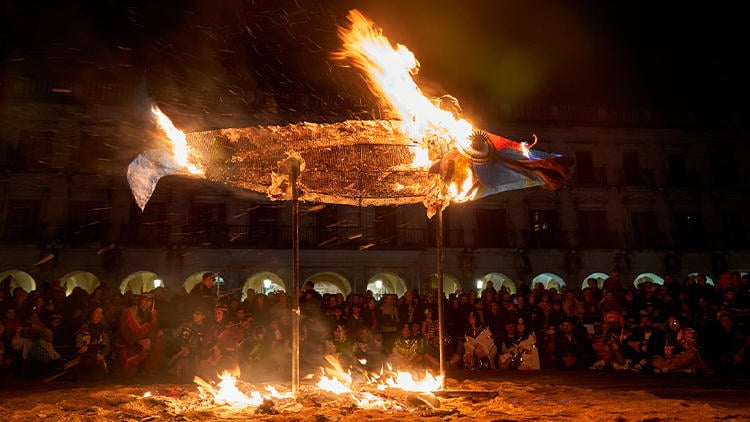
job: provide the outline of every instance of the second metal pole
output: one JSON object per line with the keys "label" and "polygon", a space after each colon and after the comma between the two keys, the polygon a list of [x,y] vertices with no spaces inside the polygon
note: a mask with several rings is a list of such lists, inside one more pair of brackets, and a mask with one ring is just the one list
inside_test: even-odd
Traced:
{"label": "second metal pole", "polygon": [[445,350],[444,305],[444,294],[443,265],[443,211],[441,206],[438,212],[437,232],[436,236],[437,242],[436,252],[437,258],[437,300],[438,312],[439,362],[440,360],[439,369],[441,377],[441,390],[445,390]]}
{"label": "second metal pole", "polygon": [[292,316],[291,320],[292,326],[292,366],[291,375],[292,393],[295,398],[298,394],[300,381],[299,370],[300,347],[299,343],[300,323],[300,309],[299,300],[301,292],[300,286],[299,253],[299,207],[298,198],[299,194],[297,182],[299,171],[299,163],[292,164],[290,179],[292,186],[292,248],[293,252],[292,303]]}

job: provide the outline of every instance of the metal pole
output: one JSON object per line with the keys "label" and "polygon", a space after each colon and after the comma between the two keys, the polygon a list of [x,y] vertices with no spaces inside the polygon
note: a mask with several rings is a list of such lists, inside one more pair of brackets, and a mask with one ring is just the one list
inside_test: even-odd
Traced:
{"label": "metal pole", "polygon": [[299,301],[300,293],[299,248],[299,207],[298,198],[299,194],[297,182],[299,170],[299,163],[294,163],[291,169],[291,173],[290,177],[292,186],[292,245],[293,251],[292,310],[292,368],[291,372],[292,378],[292,393],[295,398],[298,394],[300,381],[299,370],[300,344],[299,346],[300,323],[300,312]]}
{"label": "metal pole", "polygon": [[437,235],[436,233],[437,245],[436,251],[437,259],[437,290],[438,318],[439,356],[439,365],[440,375],[442,375],[441,390],[445,390],[445,350],[444,307],[444,294],[443,265],[443,210],[441,206],[437,214],[438,218],[437,223]]}

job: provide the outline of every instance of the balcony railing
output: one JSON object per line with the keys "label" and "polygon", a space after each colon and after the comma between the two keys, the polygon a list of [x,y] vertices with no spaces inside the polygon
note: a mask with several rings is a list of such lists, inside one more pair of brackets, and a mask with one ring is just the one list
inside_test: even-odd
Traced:
{"label": "balcony railing", "polygon": [[568,239],[567,232],[563,231],[544,231],[524,230],[522,231],[525,242],[526,248],[549,249],[566,249],[570,247]]}
{"label": "balcony railing", "polygon": [[604,249],[621,248],[619,236],[617,232],[613,231],[575,231],[574,233],[577,247],[584,249]]}

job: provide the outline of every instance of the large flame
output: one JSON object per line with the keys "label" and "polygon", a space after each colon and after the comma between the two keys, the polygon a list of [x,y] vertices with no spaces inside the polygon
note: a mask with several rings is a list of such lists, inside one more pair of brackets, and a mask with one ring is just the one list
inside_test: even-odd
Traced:
{"label": "large flame", "polygon": [[[398,115],[402,123],[402,129],[422,150],[416,151],[412,166],[419,168],[426,168],[435,160],[440,159],[445,151],[459,145],[470,145],[469,138],[474,130],[472,124],[451,112],[440,108],[436,102],[426,97],[413,79],[419,69],[419,62],[411,51],[403,45],[398,44],[394,47],[375,24],[357,10],[351,10],[348,16],[351,26],[347,28],[339,27],[339,35],[343,43],[342,50],[334,54],[335,58],[348,60],[367,75],[368,86],[383,104]],[[451,182],[452,186],[442,192],[440,196],[450,201],[461,202],[472,199],[476,191],[473,187],[473,175],[469,166],[462,166],[464,173],[459,175]]]}
{"label": "large flame", "polygon": [[[418,394],[435,398],[433,393],[442,389],[443,376],[433,376],[428,370],[420,375],[405,371],[393,371],[388,364],[388,371],[383,371],[379,374],[365,374],[355,382],[349,369],[344,369],[336,356],[329,355],[325,357],[328,364],[322,371],[316,386],[319,390],[328,392],[349,399],[359,407],[373,409],[401,409],[401,404],[397,401],[381,396],[385,390],[394,389]],[[197,376],[193,379],[203,397],[210,398],[215,404],[230,406],[235,409],[261,406],[266,400],[277,399],[294,399],[292,392],[279,392],[272,386],[266,386],[263,391],[253,390],[245,392],[236,384],[239,371],[226,371],[219,376],[219,382],[210,383]]]}
{"label": "large flame", "polygon": [[166,137],[171,141],[174,160],[181,166],[185,167],[190,173],[198,175],[204,173],[197,165],[190,162],[190,156],[186,136],[184,132],[176,128],[172,122],[158,107],[154,105],[151,110],[157,121],[157,123],[165,133]]}

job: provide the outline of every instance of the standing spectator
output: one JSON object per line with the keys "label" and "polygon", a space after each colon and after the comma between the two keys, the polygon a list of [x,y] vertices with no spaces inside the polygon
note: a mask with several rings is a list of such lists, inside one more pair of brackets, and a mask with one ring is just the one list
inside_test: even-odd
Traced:
{"label": "standing spectator", "polygon": [[214,307],[217,299],[217,292],[215,286],[215,281],[218,274],[213,272],[207,272],[202,275],[201,281],[190,291],[188,299],[188,305],[185,311],[191,314],[194,308],[202,307],[210,309]]}

